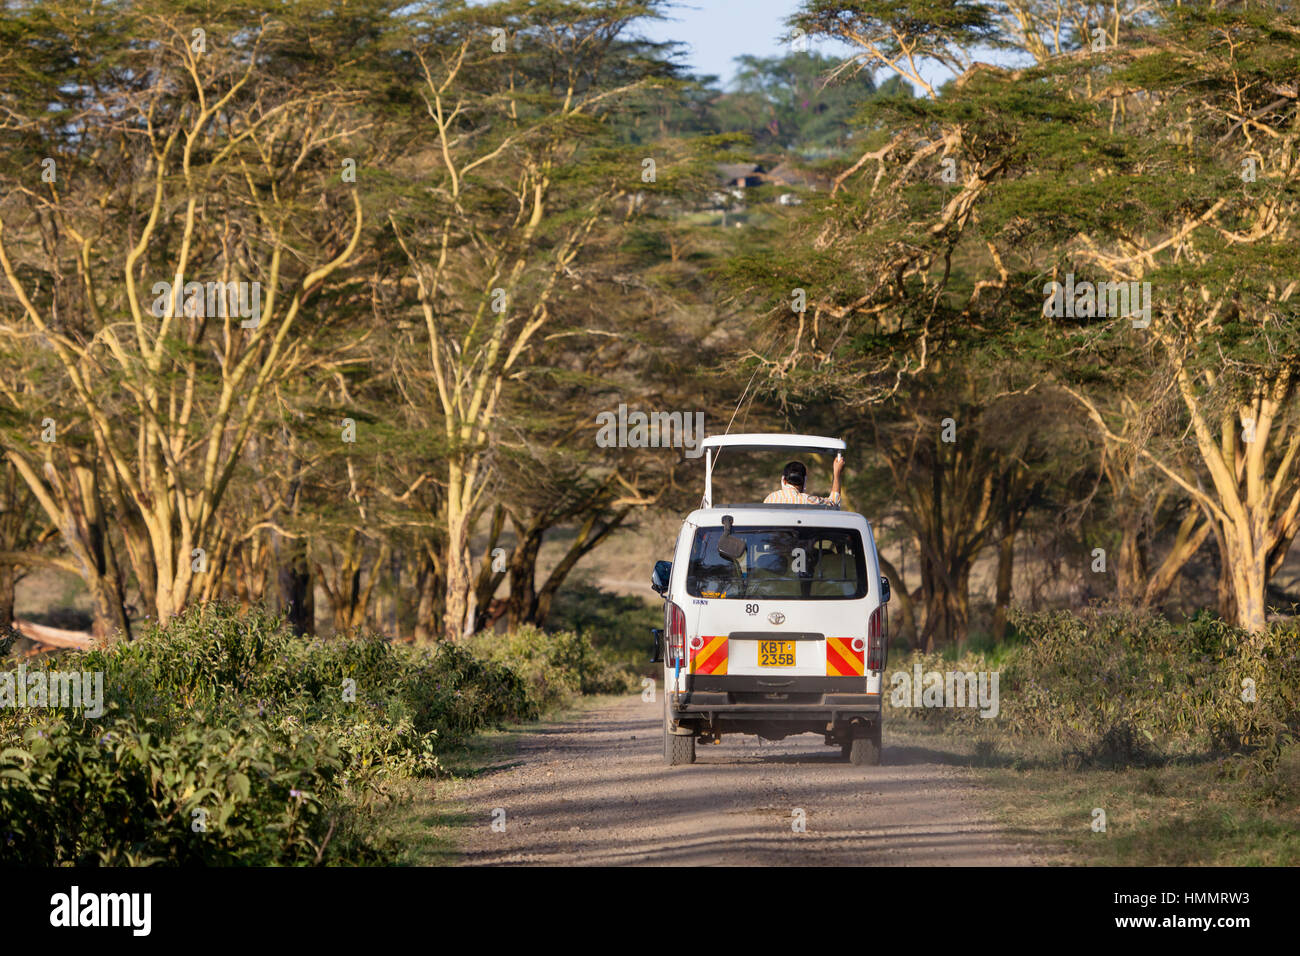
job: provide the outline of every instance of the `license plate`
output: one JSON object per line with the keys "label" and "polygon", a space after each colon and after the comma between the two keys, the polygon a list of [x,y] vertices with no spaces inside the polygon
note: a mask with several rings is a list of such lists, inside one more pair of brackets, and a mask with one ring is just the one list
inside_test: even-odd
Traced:
{"label": "license plate", "polygon": [[795,666],[795,641],[759,641],[758,662],[759,666],[774,667]]}

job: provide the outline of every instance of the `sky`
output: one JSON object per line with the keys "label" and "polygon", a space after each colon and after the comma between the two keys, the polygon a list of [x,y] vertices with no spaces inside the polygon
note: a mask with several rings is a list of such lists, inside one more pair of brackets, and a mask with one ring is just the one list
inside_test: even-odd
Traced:
{"label": "sky", "polygon": [[[679,58],[692,73],[716,75],[724,88],[735,75],[734,57],[746,54],[768,57],[781,56],[791,52],[790,44],[780,39],[789,31],[783,22],[801,7],[801,0],[675,0],[675,5],[666,10],[667,18],[659,21],[643,21],[634,29],[651,40],[683,42]],[[850,44],[808,37],[809,50],[829,56],[846,57],[856,49]],[[918,64],[923,79],[937,86],[951,78],[951,74],[936,63],[923,60]],[[978,58],[1009,66],[1002,56],[985,53]],[[878,72],[874,78],[881,83],[890,76]]]}
{"label": "sky", "polygon": [[[717,75],[724,85],[733,77],[735,70],[734,57],[746,54],[769,57],[790,53],[789,43],[781,43],[780,37],[788,31],[783,21],[800,7],[800,0],[682,0],[668,11],[668,20],[642,22],[637,31],[652,40],[673,40],[685,43],[680,58],[693,73]],[[846,45],[812,40],[809,50],[830,55],[843,55],[850,49]]]}

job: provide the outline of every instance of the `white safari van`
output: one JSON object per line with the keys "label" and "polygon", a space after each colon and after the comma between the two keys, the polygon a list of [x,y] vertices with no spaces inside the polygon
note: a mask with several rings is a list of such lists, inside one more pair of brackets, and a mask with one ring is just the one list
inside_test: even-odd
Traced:
{"label": "white safari van", "polygon": [[651,587],[664,597],[664,629],[653,629],[656,662],[663,662],[665,760],[671,765],[695,762],[696,741],[719,743],[724,734],[753,734],[772,741],[800,733],[819,733],[854,764],[878,764],[881,750],[882,674],[886,663],[888,582],[880,573],[871,525],[862,515],[820,505],[713,503],[713,471],[723,450],[782,450],[792,453],[841,453],[846,446],[842,440],[803,435],[740,434],[705,438],[705,490],[702,505],[685,518],[671,560],[656,562]]}

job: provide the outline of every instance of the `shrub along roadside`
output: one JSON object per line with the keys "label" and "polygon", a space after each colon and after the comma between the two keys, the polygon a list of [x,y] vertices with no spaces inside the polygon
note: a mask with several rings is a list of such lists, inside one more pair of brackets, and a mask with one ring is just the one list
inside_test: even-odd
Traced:
{"label": "shrub along roadside", "polygon": [[485,632],[467,639],[465,646],[489,660],[509,666],[518,672],[525,682],[529,697],[545,712],[567,704],[578,695],[626,693],[640,688],[640,679],[629,665],[613,650],[595,648],[587,635],[566,631],[546,632],[531,626],[524,626],[509,634]]}
{"label": "shrub along roadside", "polygon": [[[887,678],[897,673],[964,671],[999,671],[999,714],[983,720],[976,709],[889,707],[896,746],[940,747],[979,767],[997,813],[1014,831],[1037,834],[1046,852],[1059,847],[1080,855],[1074,861],[1119,865],[1294,865],[1300,861],[1300,746],[1294,736],[1300,725],[1300,621],[1280,621],[1254,636],[1206,616],[1180,623],[1126,611],[1099,609],[1078,613],[1016,614],[1017,643],[949,661],[938,655],[912,655],[892,660]],[[1105,810],[1107,830],[1093,830],[1095,807]]]}
{"label": "shrub along roadside", "polygon": [[366,819],[386,797],[388,780],[439,773],[437,752],[459,738],[495,724],[531,719],[539,713],[520,676],[502,663],[482,660],[464,648],[446,645],[425,651],[364,636],[326,642],[298,639],[277,619],[257,612],[243,617],[229,607],[209,604],[134,642],[92,652],[63,654],[27,668],[103,673],[104,713],[96,720],[84,710],[0,707],[0,862],[19,865],[188,863],[261,865],[387,863],[397,848],[378,844],[367,832]]}
{"label": "shrub along roadside", "polygon": [[1112,609],[1092,609],[1081,613],[1057,612],[1012,615],[1022,642],[1005,650],[996,666],[980,653],[953,662],[934,654],[899,658],[891,673],[921,664],[922,671],[997,671],[999,675],[999,715],[989,722],[971,708],[923,708],[910,711],[912,717],[1017,737],[1036,737],[1055,743],[1083,762],[1140,763],[1175,756],[1256,752],[1276,747],[1300,728],[1300,621],[1278,622],[1254,636],[1206,615],[1180,624],[1159,616]]}

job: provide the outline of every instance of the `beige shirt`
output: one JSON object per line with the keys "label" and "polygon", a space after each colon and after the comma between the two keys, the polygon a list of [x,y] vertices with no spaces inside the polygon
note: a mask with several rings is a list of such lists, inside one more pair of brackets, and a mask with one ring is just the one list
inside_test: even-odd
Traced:
{"label": "beige shirt", "polygon": [[827,498],[807,494],[788,485],[783,482],[780,489],[768,495],[764,500],[764,504],[795,504],[824,505],[838,508],[840,503],[840,495],[837,491]]}

